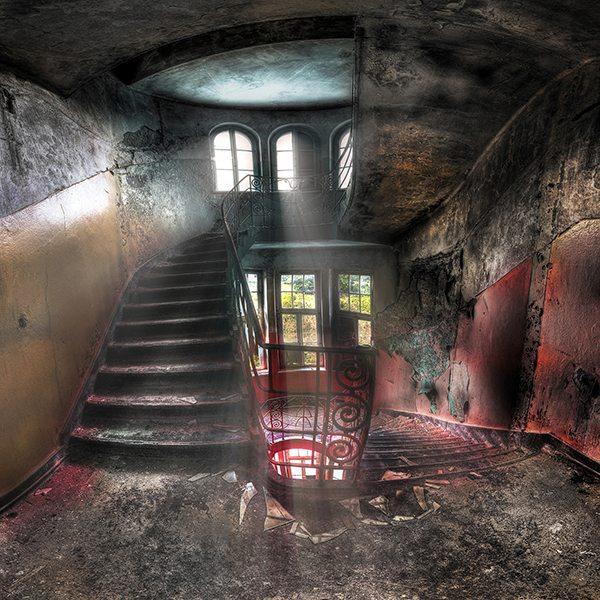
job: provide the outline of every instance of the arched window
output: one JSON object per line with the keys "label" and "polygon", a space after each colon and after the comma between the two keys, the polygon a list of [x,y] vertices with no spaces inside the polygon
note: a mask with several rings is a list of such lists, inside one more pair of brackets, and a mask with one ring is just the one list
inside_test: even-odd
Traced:
{"label": "arched window", "polygon": [[350,184],[352,176],[352,165],[353,161],[352,150],[352,136],[350,126],[342,129],[336,137],[335,152],[335,161],[338,189],[347,189]]}
{"label": "arched window", "polygon": [[[230,190],[242,179],[248,175],[255,175],[258,171],[258,160],[257,143],[248,133],[236,128],[228,128],[219,130],[212,135],[212,144],[215,190],[221,192]],[[250,181],[245,179],[244,189],[249,189]]]}
{"label": "arched window", "polygon": [[316,186],[316,179],[318,172],[317,140],[310,134],[300,129],[288,129],[277,136],[274,141],[274,162],[273,171],[275,175],[278,190],[311,189]]}

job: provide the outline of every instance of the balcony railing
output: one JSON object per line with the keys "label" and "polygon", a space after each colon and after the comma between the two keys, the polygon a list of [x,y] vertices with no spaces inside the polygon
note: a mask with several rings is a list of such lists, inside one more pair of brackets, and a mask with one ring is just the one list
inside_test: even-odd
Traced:
{"label": "balcony railing", "polygon": [[[272,179],[265,191],[265,178],[246,177],[224,198],[221,208],[222,221],[229,254],[229,276],[239,338],[239,352],[253,409],[264,439],[272,476],[288,483],[297,480],[314,480],[319,482],[356,479],[370,424],[375,370],[375,351],[369,347],[328,347],[271,343],[257,314],[240,257],[252,243],[255,230],[268,225],[267,213],[260,194],[273,191]],[[285,369],[285,355],[290,352],[310,353],[315,357],[314,368]],[[324,184],[320,192],[332,191]],[[335,212],[339,207],[337,203],[332,207]]]}

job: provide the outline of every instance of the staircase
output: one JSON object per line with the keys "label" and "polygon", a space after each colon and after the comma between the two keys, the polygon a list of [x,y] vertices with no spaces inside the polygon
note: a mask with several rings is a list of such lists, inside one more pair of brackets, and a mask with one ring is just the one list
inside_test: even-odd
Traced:
{"label": "staircase", "polygon": [[233,359],[233,344],[228,313],[227,256],[224,238],[219,235],[204,235],[185,243],[142,269],[130,285],[89,387],[80,424],[72,433],[72,446],[123,452],[134,451],[146,454],[179,453],[198,453],[229,459],[248,453],[250,446],[245,402],[240,392],[239,366]]}

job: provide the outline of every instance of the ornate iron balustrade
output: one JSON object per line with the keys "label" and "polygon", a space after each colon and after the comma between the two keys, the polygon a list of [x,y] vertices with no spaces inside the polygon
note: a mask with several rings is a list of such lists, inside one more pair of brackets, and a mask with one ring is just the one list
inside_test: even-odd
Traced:
{"label": "ornate iron balustrade", "polygon": [[[252,230],[262,226],[268,214],[264,205],[256,206],[262,201],[260,195],[264,191],[265,179],[249,177],[239,183],[235,191],[224,198],[221,208],[221,214],[229,255],[229,276],[238,331],[239,352],[252,405],[266,445],[267,456],[272,468],[271,475],[287,481],[300,479],[320,481],[353,480],[357,477],[361,458],[368,434],[372,407],[375,366],[375,350],[367,347],[328,347],[270,343],[257,314],[239,256],[252,243]],[[315,368],[290,370],[283,367],[287,352],[309,352],[315,359]]]}

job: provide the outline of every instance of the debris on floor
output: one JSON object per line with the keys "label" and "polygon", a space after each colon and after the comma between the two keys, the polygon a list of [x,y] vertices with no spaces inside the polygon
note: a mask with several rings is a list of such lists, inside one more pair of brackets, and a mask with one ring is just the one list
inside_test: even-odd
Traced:
{"label": "debris on floor", "polygon": [[235,471],[231,470],[232,471],[227,471],[222,475],[222,479],[228,483],[229,483],[233,484],[238,482],[237,476]]}
{"label": "debris on floor", "polygon": [[387,497],[381,495],[369,500],[369,504],[379,510],[388,517],[390,514],[389,501]]}
{"label": "debris on floor", "polygon": [[362,512],[360,506],[360,498],[356,497],[355,498],[351,498],[340,501],[339,502],[353,517],[359,520],[363,518]]}
{"label": "debris on floor", "polygon": [[409,479],[412,477],[410,473],[388,470],[386,470],[380,479],[383,481],[389,481]]}
{"label": "debris on floor", "polygon": [[252,482],[248,482],[244,487],[240,501],[239,525],[241,525],[243,521],[247,507],[251,501],[258,492]]}
{"label": "debris on floor", "polygon": [[383,521],[375,519],[369,518],[364,518],[360,521],[364,524],[371,525],[386,526],[390,524],[386,521]]}
{"label": "debris on floor", "polygon": [[296,520],[284,507],[263,488],[264,496],[265,498],[266,514],[263,531],[268,531],[293,522]]}
{"label": "debris on floor", "polygon": [[200,472],[188,478],[189,483],[190,482],[194,482],[205,478],[210,476],[212,474],[204,472]]}
{"label": "debris on floor", "polygon": [[43,488],[39,489],[34,492],[34,496],[45,496],[53,489],[50,487],[46,488]]}
{"label": "debris on floor", "polygon": [[327,532],[323,532],[318,534],[311,534],[303,523],[294,522],[289,533],[303,539],[308,539],[315,545],[330,541],[340,536],[348,530],[346,527],[341,527],[335,530]]}
{"label": "debris on floor", "polygon": [[427,511],[428,507],[425,497],[425,489],[421,486],[413,486],[413,491],[416,499],[419,505],[423,511]]}

